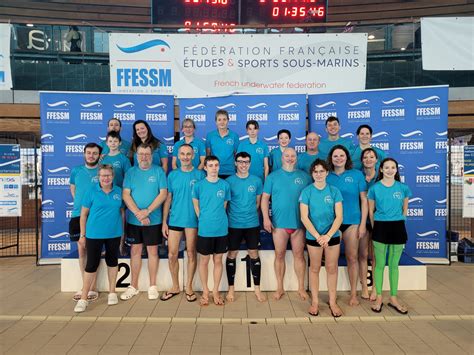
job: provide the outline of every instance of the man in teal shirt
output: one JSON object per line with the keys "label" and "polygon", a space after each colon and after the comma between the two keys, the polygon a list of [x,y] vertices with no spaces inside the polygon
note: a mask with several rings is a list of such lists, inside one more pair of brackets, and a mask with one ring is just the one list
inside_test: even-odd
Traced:
{"label": "man in teal shirt", "polygon": [[313,132],[309,132],[306,137],[306,151],[298,155],[298,169],[302,170],[309,174],[310,167],[313,162],[320,157],[318,148],[320,140],[319,135]]}
{"label": "man in teal shirt", "polygon": [[186,143],[179,146],[177,154],[180,163],[178,168],[170,173],[168,177],[168,195],[163,207],[163,225],[162,229],[164,237],[168,239],[168,262],[173,284],[172,288],[165,293],[160,299],[166,301],[180,293],[179,282],[178,276],[179,272],[178,255],[180,241],[184,231],[186,243],[186,250],[188,258],[187,269],[187,277],[185,289],[185,295],[188,302],[194,302],[197,298],[193,290],[193,281],[197,263],[196,246],[198,221],[194,209],[192,201],[192,190],[195,183],[205,178],[205,173],[193,165],[195,154],[193,147]]}
{"label": "man in teal shirt", "polygon": [[[284,294],[283,282],[285,271],[285,258],[288,242],[290,239],[294,260],[294,267],[298,282],[298,294],[302,300],[306,300],[308,296],[305,289],[304,280],[306,265],[304,256],[305,238],[304,229],[300,219],[299,204],[299,197],[302,190],[311,183],[311,177],[306,173],[300,170],[296,169],[297,162],[296,151],[292,148],[287,148],[283,151],[282,160],[282,168],[270,174],[265,181],[261,204],[264,226],[265,230],[273,235],[273,240],[275,248],[275,272],[277,280],[277,289],[273,296],[275,300],[279,300]],[[270,220],[270,197],[271,201],[272,218]]]}
{"label": "man in teal shirt", "polygon": [[[78,255],[79,259],[79,266],[83,277],[86,263],[86,251],[85,236],[80,236],[80,217],[82,205],[82,200],[91,187],[98,183],[98,163],[102,150],[100,146],[95,143],[87,143],[84,148],[84,158],[85,164],[76,167],[72,169],[70,179],[70,190],[74,201],[72,217],[69,223],[69,233],[71,242],[77,242]],[[89,301],[94,300],[98,298],[98,294],[96,291],[95,279],[88,296]],[[73,300],[78,301],[81,297],[81,290],[74,295]]]}
{"label": "man in teal shirt", "polygon": [[269,148],[265,143],[258,139],[259,126],[258,122],[254,120],[251,120],[246,123],[246,129],[249,137],[241,141],[237,149],[237,153],[242,152],[247,152],[251,157],[252,163],[250,167],[249,173],[258,177],[263,181],[267,176],[269,172]]}
{"label": "man in teal shirt", "polygon": [[340,128],[340,124],[338,118],[333,116],[327,118],[325,125],[328,137],[320,141],[319,146],[319,153],[321,159],[326,159],[330,151],[334,146],[338,145],[342,145],[347,148],[350,154],[352,153],[355,148],[353,142],[350,140],[339,136]]}
{"label": "man in teal shirt", "polygon": [[123,300],[128,300],[139,293],[138,281],[141,268],[142,253],[143,245],[147,248],[149,280],[148,299],[153,300],[158,299],[159,295],[156,283],[159,259],[158,254],[158,246],[162,241],[162,205],[167,195],[167,185],[165,171],[160,167],[152,164],[152,146],[147,144],[140,144],[137,149],[138,165],[128,170],[125,176],[123,187],[123,199],[127,207],[127,241],[131,246],[131,284],[120,297]]}
{"label": "man in teal shirt", "polygon": [[[120,120],[116,118],[112,118],[108,121],[107,130],[108,133],[113,131],[118,133],[119,134],[120,134],[122,126]],[[128,157],[130,151],[131,143],[127,141],[122,139],[120,143],[119,152]],[[106,143],[106,141],[103,141],[98,144],[102,147],[102,153],[100,154],[105,155],[109,153],[109,148]]]}
{"label": "man in teal shirt", "polygon": [[203,290],[202,296],[200,302],[202,306],[209,304],[208,271],[208,265],[212,254],[213,258],[214,266],[213,279],[213,300],[216,305],[223,305],[224,301],[219,292],[219,287],[222,276],[223,269],[222,258],[228,247],[227,239],[228,229],[228,223],[226,211],[227,204],[230,199],[230,188],[228,183],[224,180],[219,178],[219,159],[215,156],[210,155],[205,158],[204,169],[207,173],[207,177],[194,185],[193,194],[193,201],[194,209],[198,218],[198,226],[197,251],[200,255],[199,268],[199,273]]}
{"label": "man in teal shirt", "polygon": [[258,247],[260,243],[260,233],[259,212],[262,190],[262,181],[257,176],[249,174],[249,168],[251,165],[251,157],[249,153],[245,152],[241,152],[236,155],[235,162],[237,173],[226,179],[230,186],[231,194],[231,198],[228,206],[229,226],[228,242],[229,248],[226,260],[226,268],[229,290],[226,299],[231,302],[234,301],[235,296],[234,287],[234,283],[236,268],[236,258],[242,241],[245,240],[250,260],[250,265],[254,283],[255,294],[258,301],[262,302],[266,300],[260,289],[261,262],[258,253]]}

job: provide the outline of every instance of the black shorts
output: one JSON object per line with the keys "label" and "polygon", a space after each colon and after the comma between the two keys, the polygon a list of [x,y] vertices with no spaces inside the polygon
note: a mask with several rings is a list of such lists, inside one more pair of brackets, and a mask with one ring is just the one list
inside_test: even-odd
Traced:
{"label": "black shorts", "polygon": [[405,244],[407,241],[407,234],[405,225],[405,221],[402,220],[398,221],[374,221],[374,229],[372,235],[372,240],[378,242],[386,244]]}
{"label": "black shorts", "polygon": [[202,255],[221,254],[225,253],[228,249],[228,236],[216,237],[207,237],[197,236],[197,243],[196,248],[198,253]]}
{"label": "black shorts", "polygon": [[244,239],[248,250],[255,250],[259,248],[260,242],[260,227],[255,227],[251,228],[228,228],[228,249],[232,251],[239,250],[241,244]]}
{"label": "black shorts", "polygon": [[152,246],[156,245],[161,244],[162,240],[162,224],[157,225],[145,226],[140,226],[129,224],[127,224],[126,242],[129,244],[143,244],[147,246]]}
{"label": "black shorts", "polygon": [[74,242],[75,242],[79,241],[80,237],[80,217],[72,217],[69,223],[69,232],[70,240]]}
{"label": "black shorts", "polygon": [[168,226],[168,229],[171,230],[175,231],[180,232],[184,231],[185,229],[184,227]]}
{"label": "black shorts", "polygon": [[[328,246],[332,246],[339,245],[340,243],[340,237],[333,237],[329,239]],[[319,243],[315,240],[306,239],[306,243],[308,246],[317,247],[321,247]]]}

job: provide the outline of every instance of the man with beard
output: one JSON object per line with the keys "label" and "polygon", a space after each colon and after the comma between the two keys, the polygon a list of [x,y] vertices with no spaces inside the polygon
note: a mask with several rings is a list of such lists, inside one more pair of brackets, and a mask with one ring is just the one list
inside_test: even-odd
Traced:
{"label": "man with beard", "polygon": [[[98,164],[102,148],[95,143],[87,143],[84,148],[84,158],[85,164],[76,167],[72,169],[70,179],[70,188],[71,194],[74,200],[72,215],[69,225],[70,242],[77,242],[77,246],[79,258],[79,265],[81,272],[81,276],[83,276],[86,263],[86,256],[85,235],[80,235],[80,216],[83,198],[90,188],[98,182]],[[98,294],[95,290],[95,279],[88,295],[88,300],[91,301],[98,299]],[[74,295],[73,300],[78,301],[81,297],[81,290]]]}

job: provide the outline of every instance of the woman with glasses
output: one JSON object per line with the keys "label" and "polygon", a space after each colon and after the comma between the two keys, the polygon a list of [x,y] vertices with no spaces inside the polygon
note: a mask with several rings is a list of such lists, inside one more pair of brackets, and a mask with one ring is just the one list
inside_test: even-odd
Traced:
{"label": "woman with glasses", "polygon": [[114,305],[118,303],[118,298],[115,292],[115,288],[118,269],[118,258],[121,241],[124,237],[123,231],[124,221],[124,206],[122,200],[122,188],[113,185],[114,171],[112,165],[101,165],[98,170],[99,184],[93,186],[88,192],[83,199],[80,219],[80,238],[85,238],[87,255],[87,260],[83,280],[82,294],[81,298],[77,303],[74,309],[76,313],[84,312],[88,305],[87,296],[92,284],[96,277],[96,274],[101,258],[102,249],[105,245],[105,259],[107,267],[109,286],[108,305]]}
{"label": "woman with glasses", "polygon": [[168,155],[166,147],[161,141],[154,136],[150,127],[146,121],[141,120],[137,120],[133,125],[133,137],[132,141],[131,150],[133,152],[134,166],[138,166],[137,151],[138,147],[142,144],[146,144],[151,146],[153,150],[153,157],[152,164],[157,165],[162,167],[166,174],[168,170]]}
{"label": "woman with glasses", "polygon": [[312,301],[308,313],[313,316],[319,315],[319,302],[318,298],[319,286],[319,275],[323,253],[325,256],[325,268],[327,276],[327,282],[329,297],[329,307],[333,317],[339,317],[343,314],[337,303],[336,296],[338,269],[338,263],[340,248],[340,233],[339,228],[342,222],[343,217],[342,196],[340,191],[335,187],[327,184],[326,179],[329,173],[329,169],[328,165],[324,160],[316,159],[311,165],[309,170],[314,182],[303,190],[300,197],[300,206],[301,220],[306,229],[306,243],[310,260],[310,266],[309,277]]}
{"label": "woman with glasses", "polygon": [[177,142],[174,145],[173,150],[172,165],[172,169],[174,170],[180,167],[181,163],[178,157],[179,148],[184,144],[189,144],[193,148],[194,152],[194,157],[192,163],[194,168],[202,170],[204,165],[204,161],[206,154],[206,149],[205,144],[203,140],[198,138],[194,135],[196,127],[193,120],[188,118],[182,121],[182,132],[184,136]]}

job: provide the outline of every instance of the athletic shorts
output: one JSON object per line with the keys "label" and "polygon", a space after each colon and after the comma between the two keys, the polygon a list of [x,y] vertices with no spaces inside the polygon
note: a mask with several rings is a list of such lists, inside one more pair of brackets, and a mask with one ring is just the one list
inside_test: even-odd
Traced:
{"label": "athletic shorts", "polygon": [[129,224],[127,224],[127,228],[126,241],[129,244],[143,244],[146,246],[152,246],[156,245],[161,244],[162,240],[162,224],[157,225],[145,226],[140,226]]}
{"label": "athletic shorts", "polygon": [[228,236],[214,237],[207,237],[197,236],[197,243],[196,248],[198,253],[202,255],[221,254],[225,253],[228,249]]}
{"label": "athletic shorts", "polygon": [[232,251],[239,250],[241,244],[244,239],[248,250],[255,250],[259,248],[260,242],[260,227],[255,227],[251,228],[228,228],[228,249]]}
{"label": "athletic shorts", "polygon": [[175,231],[180,232],[184,231],[185,229],[184,227],[168,226],[168,229],[171,230]]}
{"label": "athletic shorts", "polygon": [[[339,245],[340,243],[340,237],[331,237],[329,241],[328,246],[332,246]],[[317,247],[321,247],[317,240],[306,239],[306,243],[308,246]]]}
{"label": "athletic shorts", "polygon": [[80,217],[72,217],[69,223],[69,230],[70,240],[74,242],[75,242],[79,241],[80,237]]}
{"label": "athletic shorts", "polygon": [[372,240],[375,241],[386,244],[405,244],[407,241],[407,234],[404,220],[398,221],[374,221],[374,229],[372,235]]}

